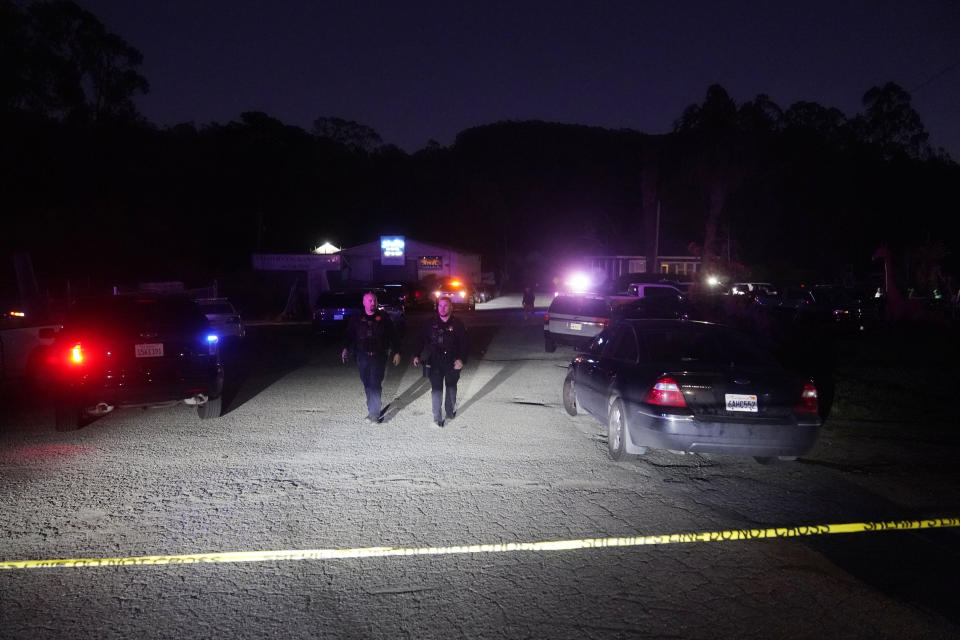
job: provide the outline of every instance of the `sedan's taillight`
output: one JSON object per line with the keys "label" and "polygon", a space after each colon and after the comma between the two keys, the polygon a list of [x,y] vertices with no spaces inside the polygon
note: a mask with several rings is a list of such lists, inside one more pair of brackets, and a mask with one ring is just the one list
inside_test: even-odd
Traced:
{"label": "sedan's taillight", "polygon": [[544,326],[549,325],[550,316],[549,313],[546,313],[544,317]]}
{"label": "sedan's taillight", "polygon": [[682,393],[676,381],[669,377],[664,376],[658,379],[647,392],[643,399],[644,403],[660,406],[677,407],[687,407],[686,403]]}
{"label": "sedan's taillight", "polygon": [[818,393],[813,381],[809,379],[804,385],[799,402],[795,408],[795,413],[808,414],[815,414],[819,412],[818,397]]}

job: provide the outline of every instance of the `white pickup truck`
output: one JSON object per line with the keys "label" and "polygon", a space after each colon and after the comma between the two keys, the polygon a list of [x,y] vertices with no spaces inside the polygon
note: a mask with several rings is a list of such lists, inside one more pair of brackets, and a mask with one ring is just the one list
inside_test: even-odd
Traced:
{"label": "white pickup truck", "polygon": [[42,374],[47,350],[53,342],[56,333],[61,329],[61,325],[39,321],[34,321],[25,314],[18,311],[4,311],[0,319],[0,380],[6,382],[17,379],[27,379],[36,383]]}
{"label": "white pickup truck", "polygon": [[632,297],[670,297],[683,294],[678,288],[671,285],[662,283],[632,283],[628,285],[626,295]]}

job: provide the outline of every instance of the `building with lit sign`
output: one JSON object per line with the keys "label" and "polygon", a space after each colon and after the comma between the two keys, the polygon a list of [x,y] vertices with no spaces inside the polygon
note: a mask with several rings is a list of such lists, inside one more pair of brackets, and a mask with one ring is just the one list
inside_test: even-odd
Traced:
{"label": "building with lit sign", "polygon": [[447,246],[426,243],[401,236],[382,236],[377,241],[346,248],[341,250],[343,280],[367,282],[415,282],[430,276],[462,278],[466,282],[481,282],[481,259],[479,254],[463,251]]}

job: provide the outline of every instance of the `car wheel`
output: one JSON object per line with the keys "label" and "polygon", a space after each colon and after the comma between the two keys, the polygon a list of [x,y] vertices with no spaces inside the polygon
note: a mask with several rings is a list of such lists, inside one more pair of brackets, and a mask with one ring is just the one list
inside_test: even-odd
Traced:
{"label": "car wheel", "polygon": [[562,393],[563,406],[569,416],[576,416],[578,412],[577,408],[573,374],[568,374],[563,384]]}
{"label": "car wheel", "polygon": [[549,337],[545,337],[545,352],[552,353],[556,351],[557,345],[553,339]]}
{"label": "car wheel", "polygon": [[80,406],[74,403],[66,400],[61,400],[56,402],[55,407],[55,429],[58,431],[70,431],[79,429],[83,424],[83,416]]}
{"label": "car wheel", "polygon": [[608,451],[612,460],[621,460],[625,455],[626,423],[622,401],[618,399],[611,404],[608,420]]}
{"label": "car wheel", "polygon": [[200,419],[205,419],[220,418],[222,411],[222,395],[215,398],[208,399],[207,402],[201,405],[197,405],[197,412]]}

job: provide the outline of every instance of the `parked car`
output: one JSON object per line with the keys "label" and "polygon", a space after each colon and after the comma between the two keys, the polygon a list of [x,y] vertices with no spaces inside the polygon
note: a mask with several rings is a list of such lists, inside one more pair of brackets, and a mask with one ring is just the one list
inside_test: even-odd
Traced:
{"label": "parked car", "polygon": [[48,361],[54,386],[56,425],[58,430],[75,429],[119,407],[165,406],[180,403],[195,405],[200,419],[219,418],[222,407],[223,371],[220,358],[219,339],[198,306],[186,297],[172,296],[121,295],[87,300],[78,304],[68,315],[50,350]]}
{"label": "parked car", "polygon": [[411,310],[433,310],[435,303],[435,299],[433,295],[433,290],[421,283],[417,283],[410,286],[406,301],[406,309]]}
{"label": "parked car", "polygon": [[681,290],[671,284],[655,283],[630,283],[627,287],[626,292],[627,296],[642,297],[652,297],[656,296],[663,297],[670,297],[682,295]]}
{"label": "parked car", "polygon": [[410,295],[411,288],[408,284],[400,282],[390,282],[377,285],[376,289],[383,292],[378,298],[379,303],[392,307],[406,309]]}
{"label": "parked car", "polygon": [[402,302],[392,299],[389,293],[382,288],[371,287],[340,290],[325,292],[318,297],[313,316],[313,329],[318,334],[337,334],[344,331],[351,315],[364,312],[363,303],[363,295],[371,290],[377,297],[378,307],[387,313],[398,330],[402,331],[405,326],[405,310]]}
{"label": "parked car", "polygon": [[637,298],[611,297],[612,315],[612,320],[616,321],[624,319],[689,319],[693,313],[691,306],[687,298],[682,295],[656,296]]}
{"label": "parked car", "polygon": [[210,323],[212,329],[222,339],[231,337],[240,338],[245,337],[245,328],[241,316],[227,298],[200,298],[195,301]]}
{"label": "parked car", "polygon": [[343,332],[351,315],[362,312],[363,308],[362,299],[365,291],[356,289],[338,290],[321,293],[317,298],[313,315],[313,329],[318,334],[326,334]]}
{"label": "parked car", "polygon": [[687,320],[624,320],[604,330],[572,361],[563,385],[562,397],[565,410],[573,416],[581,409],[607,425],[609,456],[617,461],[627,454],[643,454],[648,447],[688,452],[752,455],[762,462],[794,458],[807,452],[813,445],[821,427],[817,389],[813,381],[791,375],[749,337],[723,325]]}
{"label": "parked car", "polygon": [[793,321],[816,325],[836,333],[856,333],[867,330],[876,323],[878,314],[877,306],[872,300],[867,301],[857,292],[843,287],[832,285],[815,285],[813,286],[790,286],[784,287],[779,297],[757,299],[758,303],[764,306],[771,306],[771,300],[775,300],[780,311],[789,313]]}
{"label": "parked car", "polygon": [[436,308],[436,304],[440,297],[447,296],[451,299],[454,309],[464,309],[470,311],[475,309],[476,302],[471,289],[467,284],[458,279],[448,279],[440,282],[433,293],[434,308]]}
{"label": "parked car", "polygon": [[475,303],[484,303],[495,298],[496,296],[496,285],[484,283],[479,283],[471,286],[472,291]]}
{"label": "parked car", "polygon": [[607,296],[588,294],[558,294],[552,301],[545,315],[544,328],[545,352],[554,352],[559,344],[578,347],[586,345],[610,323],[614,312]]}
{"label": "parked car", "polygon": [[777,296],[778,292],[777,287],[771,283],[761,282],[739,282],[731,285],[729,293],[732,295],[744,295],[750,297],[762,296],[764,297]]}
{"label": "parked car", "polygon": [[0,380],[6,381],[17,380],[25,380],[31,384],[38,385],[45,376],[45,361],[47,352],[54,340],[55,335],[61,328],[60,324],[43,317],[32,317],[29,313],[15,309],[5,309],[0,316]]}
{"label": "parked car", "polygon": [[814,303],[802,311],[817,320],[828,323],[837,331],[843,333],[854,333],[863,331],[876,323],[878,313],[876,305],[866,301],[860,293],[843,287],[831,285],[816,285],[811,288],[811,293]]}

